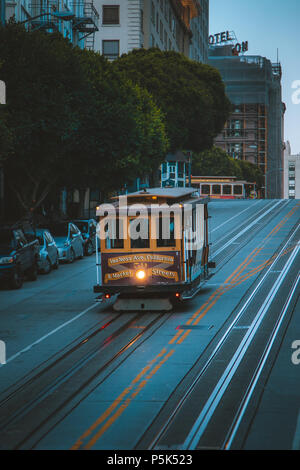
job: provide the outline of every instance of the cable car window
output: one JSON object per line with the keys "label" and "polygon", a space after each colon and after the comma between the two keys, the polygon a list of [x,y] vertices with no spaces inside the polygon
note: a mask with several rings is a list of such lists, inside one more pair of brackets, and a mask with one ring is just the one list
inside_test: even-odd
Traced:
{"label": "cable car window", "polygon": [[147,218],[142,218],[138,217],[130,220],[129,230],[130,238],[130,245],[132,249],[145,249],[150,248],[149,226],[149,222]]}
{"label": "cable car window", "polygon": [[242,185],[234,185],[234,194],[237,195],[242,195],[243,191],[243,189]]}
{"label": "cable car window", "polygon": [[114,219],[112,218],[108,223],[107,228],[106,226],[106,231],[108,235],[106,239],[105,240],[105,245],[107,249],[123,249],[124,247],[123,225],[122,221],[118,218]]}
{"label": "cable car window", "polygon": [[201,193],[207,195],[211,194],[210,193],[210,185],[201,185]]}
{"label": "cable car window", "polygon": [[231,195],[232,193],[232,186],[230,185],[223,185],[223,194],[226,195]]}
{"label": "cable car window", "polygon": [[221,194],[221,186],[219,185],[213,185],[212,190],[212,194],[217,195]]}
{"label": "cable car window", "polygon": [[174,216],[172,215],[169,217],[160,217],[157,219],[158,223],[158,233],[157,246],[158,248],[165,247],[176,247],[175,233]]}

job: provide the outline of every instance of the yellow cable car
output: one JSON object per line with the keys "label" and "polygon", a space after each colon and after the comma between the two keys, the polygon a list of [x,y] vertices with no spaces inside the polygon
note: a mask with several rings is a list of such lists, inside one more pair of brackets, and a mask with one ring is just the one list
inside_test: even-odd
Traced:
{"label": "yellow cable car", "polygon": [[[190,299],[198,292],[209,273],[209,269],[215,266],[209,260],[208,221],[208,198],[200,198],[194,188],[152,188],[114,198],[113,204],[103,204],[96,209],[99,218],[96,242],[97,283],[94,287],[94,293],[102,294],[97,299],[101,301],[117,294],[114,306],[114,310],[154,310],[169,311],[176,301]],[[100,254],[97,250],[100,242]]]}

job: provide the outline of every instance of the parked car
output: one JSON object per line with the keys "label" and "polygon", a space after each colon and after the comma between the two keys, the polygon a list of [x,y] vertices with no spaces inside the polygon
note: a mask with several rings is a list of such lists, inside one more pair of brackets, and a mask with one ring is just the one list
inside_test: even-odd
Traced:
{"label": "parked car", "polygon": [[86,256],[90,256],[96,249],[96,231],[97,223],[95,219],[77,219],[72,221],[78,227],[81,232],[83,238],[84,244],[84,253]]}
{"label": "parked car", "polygon": [[37,238],[39,242],[40,250],[39,254],[40,254],[38,265],[40,272],[47,274],[53,269],[57,269],[59,266],[59,252],[57,247],[55,241],[49,231],[44,229],[36,229]]}
{"label": "parked car", "polygon": [[76,225],[70,222],[58,222],[47,226],[47,230],[51,233],[55,241],[59,254],[59,261],[65,261],[71,263],[77,258],[82,258],[84,253],[83,244],[83,239],[80,231]]}
{"label": "parked car", "polygon": [[39,253],[39,243],[32,233],[31,241],[26,237],[21,227],[16,225],[14,226],[5,226],[0,228],[0,281],[8,281],[11,287],[15,289],[18,289],[22,287],[25,275],[31,281],[37,280]]}

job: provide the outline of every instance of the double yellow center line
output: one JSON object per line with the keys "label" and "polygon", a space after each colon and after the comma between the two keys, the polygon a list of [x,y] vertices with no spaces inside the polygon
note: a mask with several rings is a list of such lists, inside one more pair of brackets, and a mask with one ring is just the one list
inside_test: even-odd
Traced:
{"label": "double yellow center line", "polygon": [[[172,345],[182,344],[189,334],[191,333],[192,329],[179,329],[178,331],[165,347],[155,356],[153,360],[146,365],[141,371],[113,402],[97,420],[85,431],[71,448],[71,450],[76,450],[82,448],[87,449],[91,449],[100,438],[121,415],[127,408],[132,401],[141,391],[158,371],[170,358],[176,350],[171,348]],[[186,326],[197,325],[223,295],[231,289],[245,281],[271,263],[270,259],[250,271],[250,272],[243,274],[248,266],[252,263],[266,245],[270,238],[276,234],[286,223],[299,207],[298,204],[283,218],[263,240],[260,247],[255,248],[224,282],[192,316],[186,323]]]}

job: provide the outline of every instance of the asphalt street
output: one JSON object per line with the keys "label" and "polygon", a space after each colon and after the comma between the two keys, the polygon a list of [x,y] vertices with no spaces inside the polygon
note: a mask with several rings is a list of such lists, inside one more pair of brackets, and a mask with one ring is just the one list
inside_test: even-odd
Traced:
{"label": "asphalt street", "polygon": [[214,275],[207,280],[199,294],[191,301],[180,304],[171,312],[118,313],[113,311],[110,300],[104,304],[97,304],[92,289],[96,278],[95,256],[86,257],[71,264],[60,265],[58,270],[38,277],[38,281],[25,283],[22,289],[15,291],[2,287],[0,291],[0,339],[6,343],[6,363],[0,367],[0,447],[4,449],[160,449],[164,450],[229,449],[300,449],[300,350],[300,344],[299,225],[300,203],[296,200],[260,200],[216,201],[209,203],[211,256],[217,263]]}

